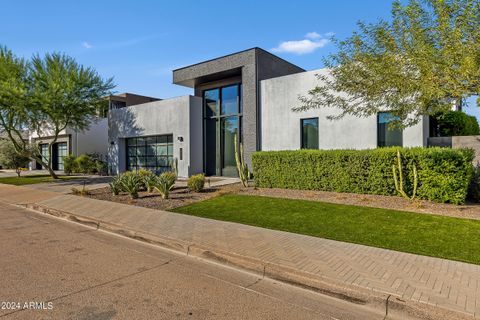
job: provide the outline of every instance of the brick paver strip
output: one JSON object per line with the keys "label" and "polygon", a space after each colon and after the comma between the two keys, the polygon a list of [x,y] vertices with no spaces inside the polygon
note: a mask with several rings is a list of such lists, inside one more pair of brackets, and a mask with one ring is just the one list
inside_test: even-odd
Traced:
{"label": "brick paver strip", "polygon": [[[276,264],[313,274],[349,285],[354,285],[384,293],[394,294],[405,299],[442,307],[476,316],[480,316],[480,266],[459,262],[405,253],[302,235],[219,221],[139,207],[69,195],[49,195],[43,194],[32,198],[40,198],[38,204],[44,207],[110,223],[131,229],[182,241],[221,251],[262,260],[266,263]],[[7,198],[5,188],[0,188],[0,200]]]}

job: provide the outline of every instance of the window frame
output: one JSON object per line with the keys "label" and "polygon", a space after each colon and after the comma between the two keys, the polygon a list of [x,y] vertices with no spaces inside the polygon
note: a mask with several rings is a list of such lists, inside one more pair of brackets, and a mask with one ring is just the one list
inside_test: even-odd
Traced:
{"label": "window frame", "polygon": [[[319,117],[311,117],[307,118],[301,118],[300,121],[300,149],[305,150],[319,150],[319,141],[320,143],[319,134]],[[307,120],[316,120],[317,124],[317,136],[318,134],[317,141],[317,147],[315,148],[305,148],[304,145],[304,136],[303,131],[304,125],[304,121],[306,121]]]}

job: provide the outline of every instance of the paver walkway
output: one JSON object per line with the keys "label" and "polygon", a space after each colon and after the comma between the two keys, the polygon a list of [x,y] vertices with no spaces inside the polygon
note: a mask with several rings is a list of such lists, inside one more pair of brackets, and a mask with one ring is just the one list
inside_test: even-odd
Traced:
{"label": "paver walkway", "polygon": [[[480,266],[476,265],[370,247],[307,236],[184,215],[69,195],[60,195],[55,196],[44,195],[42,199],[33,199],[42,206],[83,216],[145,232],[200,245],[216,250],[233,253],[296,269],[328,279],[332,279],[341,283],[397,295],[409,300],[431,304],[477,316],[480,316]],[[5,188],[0,187],[0,199],[7,197]],[[24,195],[22,198],[25,203],[25,188],[19,188]]]}

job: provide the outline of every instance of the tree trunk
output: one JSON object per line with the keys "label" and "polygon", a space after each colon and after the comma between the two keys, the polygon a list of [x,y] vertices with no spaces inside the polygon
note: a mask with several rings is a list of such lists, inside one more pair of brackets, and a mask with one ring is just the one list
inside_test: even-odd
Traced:
{"label": "tree trunk", "polygon": [[51,167],[51,165],[49,164],[46,169],[49,171],[50,176],[54,179],[59,179],[59,178],[56,173],[55,173]]}

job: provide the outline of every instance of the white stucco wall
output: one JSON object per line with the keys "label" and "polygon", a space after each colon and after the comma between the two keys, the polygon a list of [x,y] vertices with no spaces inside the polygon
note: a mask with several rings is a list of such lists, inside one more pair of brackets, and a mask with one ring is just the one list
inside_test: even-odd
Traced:
{"label": "white stucco wall", "polygon": [[[169,134],[173,134],[174,158],[178,158],[178,173],[180,177],[186,177],[203,171],[202,141],[202,108],[201,97],[184,96],[175,98],[137,105],[111,111],[109,115],[109,150],[108,154],[111,173],[117,174],[126,170],[126,138]],[[183,151],[182,161],[180,157],[180,147]],[[183,137],[183,141],[179,141],[179,137]]]}
{"label": "white stucco wall", "polygon": [[77,156],[83,154],[89,154],[96,153],[102,156],[103,159],[106,160],[108,149],[108,121],[108,118],[98,119],[90,124],[89,129],[84,131],[76,131],[67,127],[67,132],[70,136],[72,147],[71,145],[71,150],[72,154]]}
{"label": "white stucco wall", "polygon": [[[377,147],[377,117],[360,118],[352,116],[346,116],[339,120],[327,120],[327,116],[340,112],[332,108],[324,108],[314,109],[303,112],[293,112],[292,108],[300,105],[298,95],[305,95],[320,82],[315,74],[326,74],[325,68],[296,74],[261,81],[261,104],[262,150],[291,150],[300,149],[301,145],[300,124],[301,119],[319,117],[319,149],[368,149]],[[416,125],[403,131],[403,143],[404,147],[427,146],[428,122],[423,119]]]}

